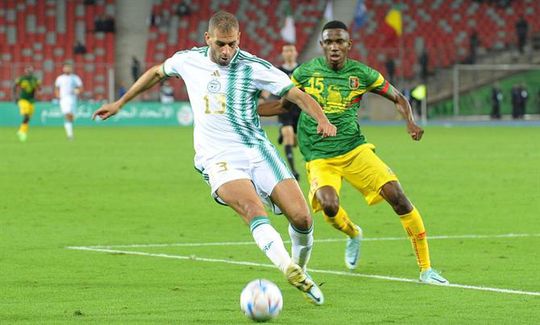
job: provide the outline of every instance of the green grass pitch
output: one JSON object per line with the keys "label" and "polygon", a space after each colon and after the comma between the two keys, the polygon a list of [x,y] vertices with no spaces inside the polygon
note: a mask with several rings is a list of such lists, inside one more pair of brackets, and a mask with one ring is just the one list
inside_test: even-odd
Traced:
{"label": "green grass pitch", "polygon": [[[100,324],[109,323],[250,324],[239,310],[239,294],[244,285],[254,278],[269,278],[281,288],[284,298],[284,310],[274,324],[368,324],[385,323],[408,324],[496,324],[538,323],[540,316],[540,129],[512,127],[428,127],[424,139],[418,143],[411,141],[402,126],[370,126],[363,128],[369,140],[377,146],[377,153],[398,174],[406,192],[422,214],[428,231],[433,265],[453,283],[476,288],[424,286],[416,283],[358,276],[346,272],[343,260],[344,237],[324,222],[320,214],[315,215],[315,239],[337,239],[315,243],[310,268],[322,271],[310,273],[318,283],[322,281],[327,303],[320,307],[309,305],[297,290],[291,287],[276,269],[254,265],[231,264],[230,261],[269,263],[254,244],[130,246],[118,247],[114,245],[230,242],[248,242],[252,240],[248,229],[230,209],[215,204],[209,195],[209,189],[194,167],[191,128],[119,128],[100,126],[75,129],[77,140],[66,142],[62,128],[30,128],[28,143],[19,143],[13,128],[0,128],[0,323],[56,324],[81,322]],[[342,200],[351,217],[363,227],[366,238],[357,275],[375,275],[415,280],[418,274],[414,256],[399,222],[387,204],[367,207],[362,197],[346,184],[342,192]],[[65,247],[111,245],[116,252],[81,251]],[[283,217],[272,216],[271,221],[287,240],[286,225]],[[477,287],[517,290],[513,293],[477,290]],[[269,138],[276,139],[277,127],[268,127]],[[521,237],[496,237],[505,234],[527,234]],[[305,192],[307,184],[304,176],[300,182]]]}

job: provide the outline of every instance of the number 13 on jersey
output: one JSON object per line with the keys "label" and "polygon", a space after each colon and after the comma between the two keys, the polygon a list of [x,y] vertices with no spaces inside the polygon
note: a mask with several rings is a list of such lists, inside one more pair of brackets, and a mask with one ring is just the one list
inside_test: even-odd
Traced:
{"label": "number 13 on jersey", "polygon": [[205,114],[224,114],[226,110],[226,95],[221,93],[209,93],[211,94],[206,94],[203,98],[205,102]]}

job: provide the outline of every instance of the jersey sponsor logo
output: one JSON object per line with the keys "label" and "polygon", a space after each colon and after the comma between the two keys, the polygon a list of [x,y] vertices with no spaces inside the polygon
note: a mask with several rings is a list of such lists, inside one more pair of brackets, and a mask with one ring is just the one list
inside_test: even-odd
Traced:
{"label": "jersey sponsor logo", "polygon": [[355,90],[353,89],[358,89],[359,85],[360,87],[360,82],[358,77],[354,76],[350,76],[349,79],[349,88]]}
{"label": "jersey sponsor logo", "polygon": [[207,88],[207,90],[211,93],[218,93],[221,89],[221,84],[217,79],[213,79],[208,83]]}

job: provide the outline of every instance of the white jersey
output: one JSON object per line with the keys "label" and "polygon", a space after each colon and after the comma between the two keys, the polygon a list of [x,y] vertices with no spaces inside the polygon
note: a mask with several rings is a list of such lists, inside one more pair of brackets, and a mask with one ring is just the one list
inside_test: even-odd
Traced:
{"label": "white jersey", "polygon": [[55,87],[59,88],[59,94],[60,100],[65,99],[69,99],[73,100],[73,101],[77,99],[77,94],[75,94],[75,88],[82,88],[82,81],[77,75],[73,74],[63,74],[58,76],[55,82]]}
{"label": "white jersey", "polygon": [[238,49],[228,66],[222,66],[210,60],[208,47],[202,47],[178,52],[164,62],[163,67],[164,73],[168,76],[178,76],[183,78],[186,84],[189,97],[194,116],[194,145],[196,153],[195,160],[196,167],[201,165],[226,151],[235,152],[240,152],[242,148],[253,148],[265,154],[273,147],[260,126],[260,122],[257,107],[258,98],[261,90],[265,90],[277,96],[283,95],[294,86],[287,75],[264,60]]}

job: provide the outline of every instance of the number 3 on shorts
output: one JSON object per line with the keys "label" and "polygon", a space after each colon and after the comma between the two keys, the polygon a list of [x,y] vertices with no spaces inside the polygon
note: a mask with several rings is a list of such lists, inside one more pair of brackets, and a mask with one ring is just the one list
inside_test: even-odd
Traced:
{"label": "number 3 on shorts", "polygon": [[219,168],[215,171],[219,173],[222,172],[226,171],[228,170],[227,163],[228,162],[222,161],[221,162],[217,162],[216,165]]}

